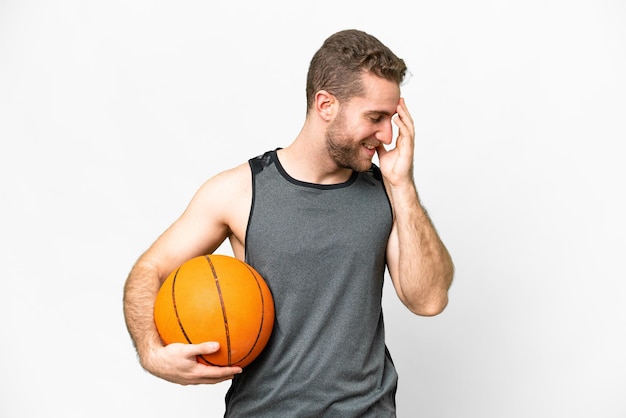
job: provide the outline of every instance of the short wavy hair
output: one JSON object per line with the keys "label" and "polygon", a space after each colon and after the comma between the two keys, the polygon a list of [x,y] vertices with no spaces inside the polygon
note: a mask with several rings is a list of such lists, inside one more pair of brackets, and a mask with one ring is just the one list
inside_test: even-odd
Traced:
{"label": "short wavy hair", "polygon": [[363,72],[369,72],[375,75],[396,82],[399,86],[404,79],[407,69],[406,63],[375,37],[362,31],[352,29],[338,32],[328,37],[313,57],[308,70],[306,89],[307,110],[313,106],[315,95],[319,90],[324,90],[334,95],[339,101],[348,101],[352,98],[363,94],[362,76]]}

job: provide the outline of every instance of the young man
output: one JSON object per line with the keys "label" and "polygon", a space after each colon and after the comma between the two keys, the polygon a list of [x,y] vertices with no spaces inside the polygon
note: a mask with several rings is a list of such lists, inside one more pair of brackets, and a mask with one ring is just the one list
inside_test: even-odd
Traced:
{"label": "young man", "polygon": [[[186,210],[138,260],[126,282],[124,304],[127,325],[144,368],[156,376],[180,384],[216,383],[233,378],[226,400],[226,416],[257,417],[395,417],[396,372],[385,344],[381,300],[385,267],[400,300],[416,315],[432,316],[446,308],[454,265],[418,198],[413,178],[414,124],[399,89],[406,71],[405,63],[374,37],[358,30],[340,31],[327,39],[311,61],[307,82],[307,116],[302,130],[288,147],[268,152],[208,180],[195,194]],[[251,264],[267,281],[274,297],[276,316],[273,334],[262,355],[247,367],[211,367],[196,362],[196,355],[213,353],[220,348],[214,341],[193,345],[174,344],[163,346],[153,322],[154,299],[162,282],[180,263],[199,255],[211,253],[228,237],[235,256]],[[392,122],[399,128],[394,149],[386,149],[392,142]],[[380,167],[371,163],[377,153]]]}

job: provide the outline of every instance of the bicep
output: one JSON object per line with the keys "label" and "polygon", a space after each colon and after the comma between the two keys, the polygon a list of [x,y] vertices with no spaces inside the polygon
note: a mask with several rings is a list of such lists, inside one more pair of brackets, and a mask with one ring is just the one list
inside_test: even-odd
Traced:
{"label": "bicep", "polygon": [[229,204],[235,198],[233,189],[228,187],[227,175],[223,173],[207,181],[200,187],[180,217],[162,234],[145,254],[158,269],[161,280],[182,263],[194,257],[211,253],[218,248],[231,232],[230,224],[232,221],[229,217]]}

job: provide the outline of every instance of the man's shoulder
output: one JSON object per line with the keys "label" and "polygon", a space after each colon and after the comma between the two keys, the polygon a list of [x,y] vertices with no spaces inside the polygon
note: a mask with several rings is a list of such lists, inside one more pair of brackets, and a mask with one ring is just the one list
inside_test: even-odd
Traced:
{"label": "man's shoulder", "polygon": [[207,180],[202,188],[210,192],[210,194],[218,193],[231,198],[237,198],[246,197],[251,194],[252,176],[255,171],[260,171],[274,160],[272,156],[276,150],[272,150],[251,158],[244,162],[232,168],[220,172]]}
{"label": "man's shoulder", "polygon": [[217,188],[230,192],[235,192],[250,184],[251,174],[249,162],[245,162],[232,168],[222,171],[207,181],[211,186]]}

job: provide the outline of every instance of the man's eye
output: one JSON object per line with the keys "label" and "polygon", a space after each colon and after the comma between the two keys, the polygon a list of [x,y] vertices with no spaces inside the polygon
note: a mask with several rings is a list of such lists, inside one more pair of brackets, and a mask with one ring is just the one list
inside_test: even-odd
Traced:
{"label": "man's eye", "polygon": [[372,122],[377,123],[381,121],[383,119],[380,117],[372,117],[370,118]]}

